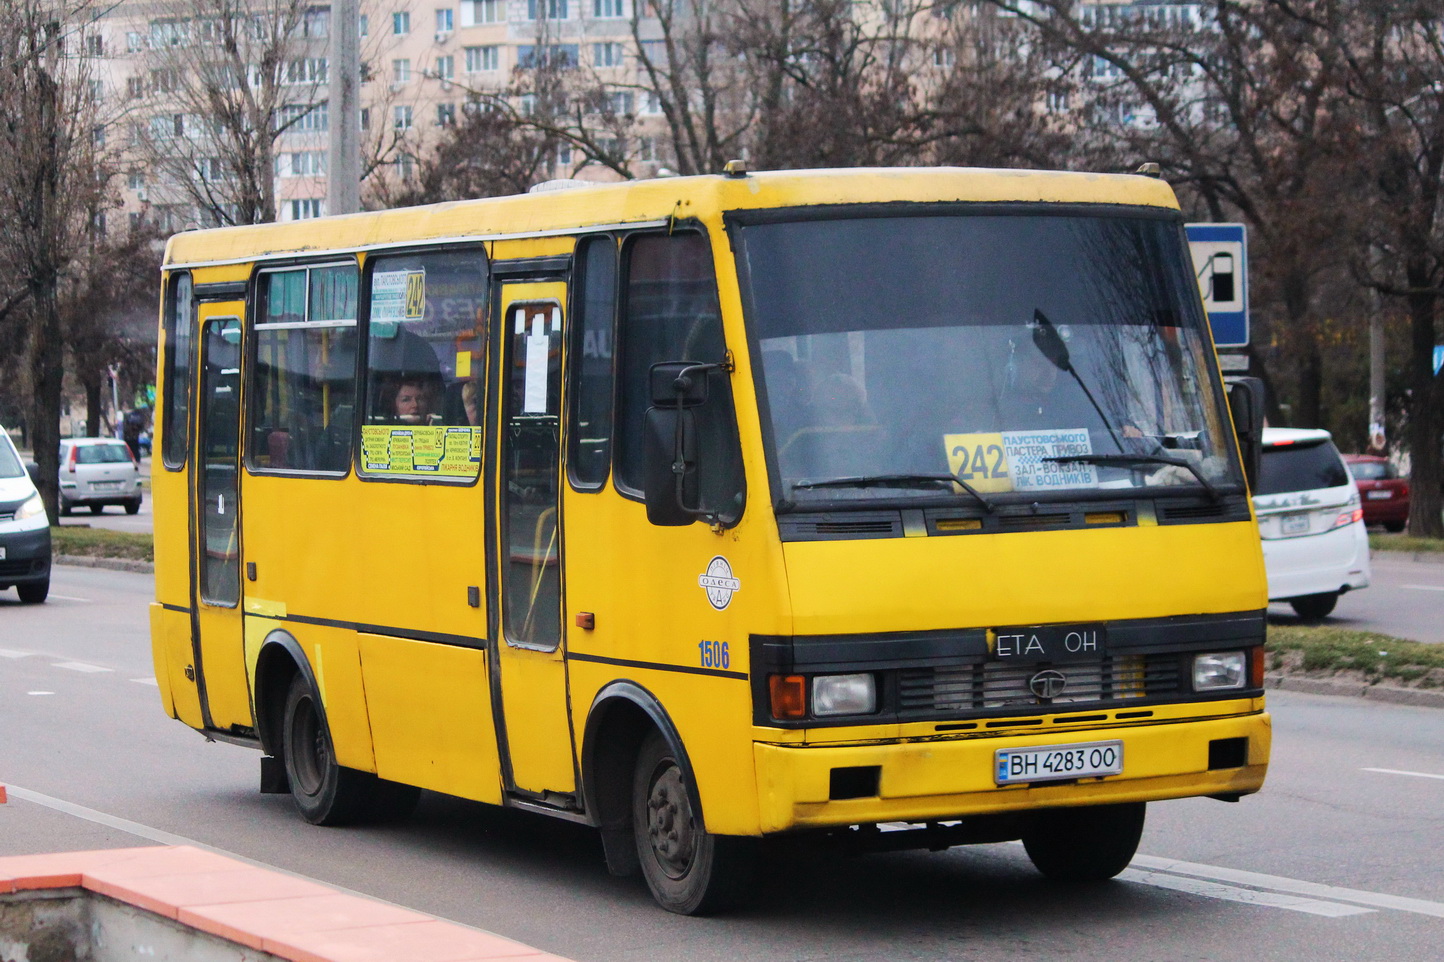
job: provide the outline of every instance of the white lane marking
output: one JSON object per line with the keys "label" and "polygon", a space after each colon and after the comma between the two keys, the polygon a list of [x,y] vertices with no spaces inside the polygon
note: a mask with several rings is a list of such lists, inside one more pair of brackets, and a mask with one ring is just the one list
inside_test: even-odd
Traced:
{"label": "white lane marking", "polygon": [[1352,889],[1264,874],[1141,855],[1135,857],[1132,864],[1138,867],[1288,893],[1355,903],[1374,907],[1414,913],[1444,919],[1444,903]]}
{"label": "white lane marking", "polygon": [[31,652],[20,651],[7,649],[0,649],[0,657],[12,659],[24,658],[30,656]]}
{"label": "white lane marking", "polygon": [[52,691],[30,691],[26,694],[34,696],[46,696],[56,694]]}
{"label": "white lane marking", "polygon": [[113,671],[113,669],[79,662],[67,662],[57,663],[52,666],[84,673],[101,673]]}
{"label": "white lane marking", "polygon": [[1406,584],[1401,586],[1407,589],[1431,591],[1439,591],[1444,592],[1444,586]]}
{"label": "white lane marking", "polygon": [[47,594],[49,599],[63,600],[81,603],[93,603],[92,599],[82,598],[53,593]]}
{"label": "white lane marking", "polygon": [[1362,771],[1385,774],[1408,776],[1432,779],[1444,780],[1444,775],[1401,770],[1396,770],[1380,768],[1363,768]]}
{"label": "white lane marking", "polygon": [[1373,913],[1375,909],[1248,889],[1198,879],[1127,869],[1119,875],[1119,879],[1211,898],[1303,912],[1310,914],[1334,918]]}
{"label": "white lane marking", "polygon": [[129,680],[135,683],[143,684],[158,687],[158,681],[152,677],[144,677],[140,678],[133,678]]}

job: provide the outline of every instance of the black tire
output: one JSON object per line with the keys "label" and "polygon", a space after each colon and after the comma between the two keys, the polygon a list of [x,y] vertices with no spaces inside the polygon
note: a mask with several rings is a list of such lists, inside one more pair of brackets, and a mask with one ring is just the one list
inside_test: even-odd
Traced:
{"label": "black tire", "polygon": [[1391,533],[1401,533],[1405,528],[1407,523],[1400,521],[1392,521],[1384,523],[1385,530]]}
{"label": "black tire", "polygon": [[72,515],[73,511],[73,505],[64,498],[60,498],[58,505],[59,515],[68,517]]}
{"label": "black tire", "polygon": [[1301,620],[1308,622],[1321,621],[1334,610],[1339,596],[1338,592],[1323,593],[1292,598],[1289,602]]}
{"label": "black tire", "polygon": [[139,513],[142,503],[141,498],[134,499],[136,500],[125,502],[124,509],[127,515],[135,515]]}
{"label": "black tire", "polygon": [[713,835],[705,830],[700,812],[694,810],[689,789],[690,775],[660,733],[653,731],[639,750],[633,781],[632,804],[634,833],[642,872],[657,903],[669,911],[684,915],[707,915],[737,905],[745,895],[755,866],[756,850],[754,839]]}
{"label": "black tire", "polygon": [[101,515],[104,510],[104,505],[100,504],[92,504],[88,506],[92,515]]}
{"label": "black tire", "polygon": [[16,585],[21,602],[28,604],[38,604],[46,601],[50,585],[50,580],[48,576],[44,581],[20,584]]}
{"label": "black tire", "polygon": [[1064,882],[1097,882],[1112,878],[1125,869],[1136,853],[1145,820],[1146,803],[1123,804],[1043,811],[1031,818],[1022,840],[1029,857],[1037,869],[1049,879]]}
{"label": "black tire", "polygon": [[305,679],[298,675],[292,681],[284,708],[282,740],[285,766],[293,799],[302,816],[313,824],[334,826],[367,821],[386,821],[404,818],[414,810],[421,794],[418,788],[380,779],[373,774],[340,766],[336,763],[331,739],[316,696]]}

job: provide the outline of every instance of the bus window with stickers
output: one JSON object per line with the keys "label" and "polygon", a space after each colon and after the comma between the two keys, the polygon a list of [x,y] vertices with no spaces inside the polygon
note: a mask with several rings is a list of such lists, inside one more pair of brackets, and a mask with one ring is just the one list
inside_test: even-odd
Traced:
{"label": "bus window with stickers", "polygon": [[782,498],[790,502],[956,497],[997,501],[1054,496],[1110,496],[1134,489],[1218,492],[1243,485],[1225,414],[1208,379],[1208,344],[1194,280],[1180,267],[1182,236],[1175,222],[1143,216],[1066,216],[1019,213],[757,223],[740,228],[740,261],[761,363],[760,389]]}
{"label": "bus window with stickers", "polygon": [[369,267],[366,408],[362,431],[362,474],[374,477],[467,480],[477,477],[481,450],[481,352],[479,337],[485,318],[488,278],[485,257],[480,249],[375,257]]}

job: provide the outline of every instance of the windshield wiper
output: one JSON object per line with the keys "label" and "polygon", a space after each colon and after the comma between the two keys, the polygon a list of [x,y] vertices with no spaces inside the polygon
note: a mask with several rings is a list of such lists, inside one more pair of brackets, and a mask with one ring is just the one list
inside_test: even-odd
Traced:
{"label": "windshield wiper", "polygon": [[886,474],[843,477],[813,481],[804,479],[792,483],[792,489],[815,489],[835,487],[856,487],[861,488],[890,486],[895,487],[958,486],[978,501],[988,513],[994,512],[994,505],[989,499],[965,481],[951,474],[940,473],[932,474],[920,473],[916,474]]}
{"label": "windshield wiper", "polygon": [[1213,501],[1217,502],[1221,500],[1221,494],[1194,465],[1183,459],[1149,455],[1117,454],[1084,454],[1067,456],[1045,457],[1042,461],[1058,463],[1086,463],[1104,466],[1134,466],[1148,464],[1166,465],[1183,468],[1191,473],[1205,489]]}

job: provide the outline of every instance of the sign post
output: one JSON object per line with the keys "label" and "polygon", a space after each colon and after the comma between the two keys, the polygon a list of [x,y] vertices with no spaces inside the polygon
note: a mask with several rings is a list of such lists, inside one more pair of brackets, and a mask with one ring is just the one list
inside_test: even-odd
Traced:
{"label": "sign post", "polygon": [[1195,273],[1212,330],[1216,347],[1246,347],[1249,342],[1246,233],[1244,224],[1187,224],[1186,228]]}

